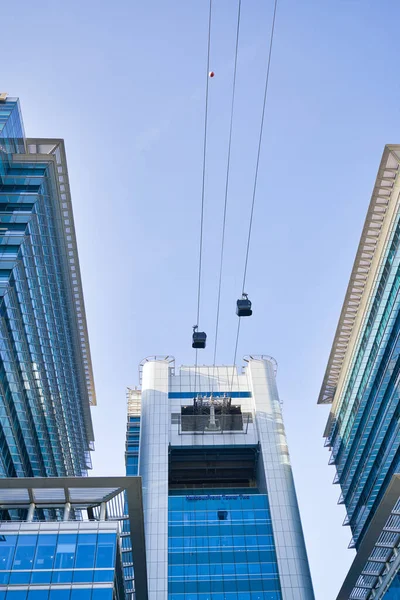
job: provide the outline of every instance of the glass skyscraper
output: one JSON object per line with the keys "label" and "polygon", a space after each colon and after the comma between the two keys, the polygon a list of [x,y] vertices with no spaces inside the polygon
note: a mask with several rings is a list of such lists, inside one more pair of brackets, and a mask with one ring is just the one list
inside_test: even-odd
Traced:
{"label": "glass skyscraper", "polygon": [[127,468],[135,469],[138,452],[138,475],[142,476],[149,600],[314,600],[313,592],[276,384],[276,363],[269,356],[246,357],[246,366],[241,372],[235,367],[182,367],[176,369],[172,357],[153,357],[143,360],[140,367],[141,392],[130,390],[130,408],[128,416]]}
{"label": "glass skyscraper", "polygon": [[[132,389],[128,388],[127,393],[128,417],[127,422],[126,445],[125,457],[126,471],[126,476],[138,476],[138,461],[139,453],[140,431],[141,393],[136,389]],[[129,546],[130,522],[128,518],[123,521],[123,529],[125,537],[122,539],[125,588],[126,596],[127,600],[134,600],[135,587],[134,582],[133,559]],[[126,505],[125,515],[128,516],[128,511]]]}
{"label": "glass skyscraper", "polygon": [[0,95],[0,600],[125,600],[130,597],[128,584],[135,566],[135,600],[148,600],[141,482],[138,477],[87,478],[93,441],[90,407],[96,403],[84,304],[64,145],[61,139],[30,139],[25,137],[18,100]]}
{"label": "glass skyscraper", "polygon": [[89,405],[96,403],[84,304],[64,144],[61,139],[30,139],[25,137],[19,103],[16,98],[5,98],[0,97],[0,477],[85,475],[91,466],[90,454],[94,439]]}
{"label": "glass skyscraper", "polygon": [[400,305],[400,187],[399,179],[400,146],[385,146],[339,321],[319,399],[320,404],[332,404],[325,431],[326,445],[331,451],[330,463],[336,467],[335,483],[341,486],[339,502],[345,505],[347,515],[344,524],[350,526],[352,537],[350,544],[358,552],[337,600],[359,599],[363,600],[400,598],[399,576],[400,508]]}
{"label": "glass skyscraper", "polygon": [[136,389],[132,389],[128,388],[127,392],[128,408],[126,447],[125,459],[126,465],[126,476],[134,476],[138,475],[139,446],[140,438],[140,425],[141,403],[141,392]]}

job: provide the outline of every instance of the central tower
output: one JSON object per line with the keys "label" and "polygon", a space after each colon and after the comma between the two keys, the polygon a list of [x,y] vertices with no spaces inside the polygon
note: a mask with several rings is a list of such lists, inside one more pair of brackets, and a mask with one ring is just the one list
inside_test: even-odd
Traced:
{"label": "central tower", "polygon": [[182,367],[176,371],[172,357],[156,357],[145,359],[141,364],[142,385],[140,427],[139,472],[143,482],[145,528],[150,600],[260,600],[314,600],[313,592],[276,383],[276,363],[270,356],[245,357],[246,365],[240,373],[236,367]]}

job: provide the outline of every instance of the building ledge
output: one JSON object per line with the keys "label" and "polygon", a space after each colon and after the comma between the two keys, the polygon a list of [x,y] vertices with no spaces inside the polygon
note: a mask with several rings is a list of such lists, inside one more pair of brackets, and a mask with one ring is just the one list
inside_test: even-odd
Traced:
{"label": "building ledge", "polygon": [[344,366],[351,357],[351,351],[354,346],[356,328],[355,324],[362,313],[361,309],[367,301],[375,273],[376,259],[380,257],[377,250],[387,232],[385,226],[389,213],[389,207],[394,203],[397,208],[399,201],[399,194],[393,193],[400,163],[400,145],[387,145],[384,150],[357,252],[339,320],[317,404],[329,404],[333,402],[338,384],[343,372]]}

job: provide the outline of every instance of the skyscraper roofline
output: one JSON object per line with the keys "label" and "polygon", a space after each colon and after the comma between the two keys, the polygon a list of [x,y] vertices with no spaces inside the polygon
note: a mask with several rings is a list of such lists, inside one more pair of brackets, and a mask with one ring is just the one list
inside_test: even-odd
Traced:
{"label": "skyscraper roofline", "polygon": [[[83,291],[73,213],[64,140],[57,138],[26,138],[26,144],[28,155],[17,154],[19,163],[25,159],[31,162],[35,154],[38,160],[42,154],[47,158],[52,157],[55,163],[55,171],[57,179],[58,195],[60,202],[60,213],[62,217],[62,232],[65,245],[65,256],[68,257],[69,264],[67,268],[69,276],[71,295],[74,305],[73,312],[75,316],[75,326],[79,348],[79,352],[82,356],[82,362],[84,366],[84,378],[90,406],[97,405],[87,323]],[[88,417],[91,423],[90,411]]]}
{"label": "skyscraper roofline", "polygon": [[400,183],[398,177],[400,161],[400,145],[386,145],[382,157],[353,267],[340,316],[317,404],[331,404],[338,395],[345,381],[362,324],[364,320],[371,299],[375,281],[400,203]]}

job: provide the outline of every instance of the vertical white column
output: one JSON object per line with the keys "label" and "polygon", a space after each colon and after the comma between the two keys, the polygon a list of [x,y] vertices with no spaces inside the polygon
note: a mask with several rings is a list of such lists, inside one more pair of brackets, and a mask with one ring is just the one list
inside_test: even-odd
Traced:
{"label": "vertical white column", "polygon": [[272,362],[262,359],[255,359],[248,362],[248,371],[254,406],[256,423],[261,449],[265,481],[269,500],[283,600],[314,600],[314,595],[296,495],[276,382],[274,368]]}
{"label": "vertical white column", "polygon": [[165,361],[148,361],[143,367],[142,389],[141,432],[139,463],[139,474],[142,478],[143,489],[144,517],[148,578],[149,600],[167,600],[168,574],[168,445],[169,419],[169,402],[168,398],[169,384],[169,363]]}

